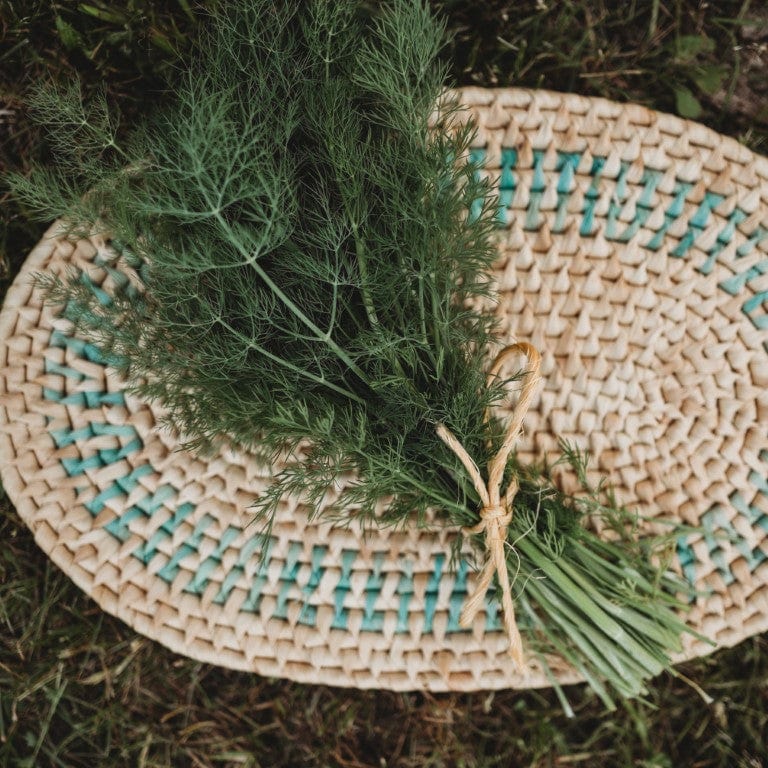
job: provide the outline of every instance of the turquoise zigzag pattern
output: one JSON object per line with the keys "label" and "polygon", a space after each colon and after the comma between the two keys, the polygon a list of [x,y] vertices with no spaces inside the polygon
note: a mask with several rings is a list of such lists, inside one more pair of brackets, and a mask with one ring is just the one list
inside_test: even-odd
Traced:
{"label": "turquoise zigzag pattern", "polygon": [[[131,555],[147,566],[159,555],[161,542],[172,539],[180,525],[193,514],[195,506],[188,502],[174,505],[180,490],[166,483],[152,493],[148,492],[103,527],[121,544],[130,539],[130,524],[140,518],[149,518],[164,508],[174,510],[172,515],[149,539],[134,550]],[[85,477],[86,472],[109,466],[141,451],[144,443],[133,426],[91,421],[87,427],[76,429],[53,429],[50,434],[58,448],[79,444],[85,449],[90,439],[106,435],[119,437],[122,447],[95,450],[85,457],[59,459],[68,477]],[[316,608],[310,601],[325,572],[323,563],[328,547],[315,545],[312,552],[310,577],[297,599],[295,590],[303,545],[295,541],[290,547],[280,575],[280,586],[272,619],[287,620],[289,603],[298,599],[303,605],[298,622],[312,626],[316,624]],[[225,575],[213,602],[222,606],[242,577],[248,562],[265,552],[260,569],[252,579],[247,597],[240,607],[241,611],[259,613],[270,560],[269,552],[274,542],[255,533],[240,549],[237,560]],[[243,532],[231,526],[225,530],[216,547],[200,564],[184,588],[186,592],[201,596],[209,585],[212,573],[220,567],[226,551]],[[156,471],[149,463],[143,463],[115,481],[83,505],[95,519],[110,500],[127,496],[139,486],[141,478]],[[384,614],[375,607],[384,582],[382,571],[385,557],[383,553],[376,557],[366,583],[362,630],[376,632],[383,629]],[[157,577],[169,584],[178,576],[183,561],[197,552],[205,532],[213,520],[206,514],[197,523],[189,536],[178,545],[169,559],[157,572]],[[334,590],[335,613],[332,624],[334,629],[346,629],[349,617],[344,598],[352,589],[352,573],[359,554],[356,550],[344,550],[341,559],[341,572]],[[44,397],[49,401],[77,407],[95,408],[104,405],[125,405],[124,393],[87,391],[67,395],[50,387],[44,389]],[[438,555],[425,590],[424,609],[417,611],[425,633],[432,632],[439,588],[445,570],[446,556]],[[84,360],[106,366],[109,362],[96,346],[54,330],[48,344],[53,348],[67,348]],[[467,591],[467,563],[461,562],[450,597],[447,632],[465,632],[459,625],[459,616]],[[399,599],[397,633],[409,633],[410,606],[414,592],[413,574],[407,563],[396,589]],[[46,358],[45,371],[78,382],[92,377]],[[491,601],[487,617],[487,630],[501,630],[496,603]]]}

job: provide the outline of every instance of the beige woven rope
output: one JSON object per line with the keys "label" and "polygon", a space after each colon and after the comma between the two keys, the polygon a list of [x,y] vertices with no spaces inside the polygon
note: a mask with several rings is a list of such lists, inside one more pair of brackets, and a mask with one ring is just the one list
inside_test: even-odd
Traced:
{"label": "beige woven rope", "polygon": [[488,484],[483,479],[476,464],[461,443],[444,424],[437,425],[437,435],[459,458],[466,469],[481,500],[480,521],[477,525],[463,529],[464,535],[484,534],[488,557],[474,590],[467,600],[460,617],[460,626],[468,627],[484,603],[494,575],[498,577],[502,592],[502,605],[505,629],[509,639],[509,652],[517,667],[524,671],[523,641],[516,623],[505,549],[507,545],[507,531],[513,515],[512,503],[519,488],[514,480],[508,486],[503,498],[500,490],[503,477],[512,450],[521,433],[523,420],[530,406],[539,381],[540,356],[537,350],[525,341],[506,346],[497,356],[489,369],[488,386],[494,383],[506,361],[521,352],[525,354],[529,362],[529,368],[521,394],[507,426],[501,446],[488,463]]}
{"label": "beige woven rope", "polygon": [[[699,589],[686,621],[723,648],[768,626],[768,160],[702,126],[640,107],[542,91],[466,89],[458,95],[480,127],[473,152],[499,189],[499,256],[492,273],[495,298],[486,305],[498,318],[502,346],[522,338],[541,351],[541,391],[533,397],[515,448],[522,461],[558,455],[558,436],[591,451],[591,481],[607,477],[619,500],[640,510],[642,532],[666,532],[665,520],[677,520],[701,529],[670,542],[677,568]],[[160,426],[162,413],[130,396],[95,350],[72,336],[68,324],[55,316],[32,287],[31,273],[81,268],[105,292],[133,270],[99,240],[68,242],[49,231],[34,251],[7,296],[0,320],[0,471],[3,487],[44,552],[101,606],[149,638],[202,661],[308,682],[405,690],[472,690],[549,685],[534,653],[526,654],[524,672],[513,663],[498,605],[488,598],[465,629],[460,626],[462,608],[481,580],[469,565],[451,573],[449,551],[461,531],[442,528],[362,532],[308,517],[299,500],[284,499],[263,560],[248,509],[280,466],[265,470],[248,456],[231,452],[204,459],[177,450],[177,439]],[[576,681],[576,673],[557,659],[548,659],[559,681]],[[686,637],[683,658],[709,652],[711,647]],[[510,420],[512,406],[498,415]]]}

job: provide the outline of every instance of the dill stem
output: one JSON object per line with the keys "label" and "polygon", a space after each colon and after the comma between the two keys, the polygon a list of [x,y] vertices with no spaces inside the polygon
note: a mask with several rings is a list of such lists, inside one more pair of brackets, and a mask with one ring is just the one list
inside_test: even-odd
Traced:
{"label": "dill stem", "polygon": [[[372,327],[376,328],[380,326],[380,322],[378,318],[368,286],[369,277],[367,266],[367,258],[365,252],[365,247],[360,237],[357,223],[355,220],[351,220],[352,227],[355,244],[355,250],[360,272],[362,298],[367,317]],[[402,374],[402,369],[398,372]]]}
{"label": "dill stem", "polygon": [[231,333],[239,337],[248,347],[270,359],[282,366],[297,373],[301,376],[330,389],[335,392],[356,402],[362,405],[366,405],[366,401],[358,395],[350,390],[343,388],[324,378],[311,373],[311,372],[294,364],[289,361],[274,354],[241,333],[221,318],[217,321]]}
{"label": "dill stem", "polygon": [[[368,287],[369,279],[365,246],[360,236],[357,222],[351,215],[346,198],[342,190],[342,197],[347,214],[350,218],[355,244],[355,251],[360,271],[362,300],[368,319],[372,327],[376,329],[380,327],[380,322]],[[416,388],[410,377],[406,376],[399,358],[396,354],[393,359],[393,364],[402,381],[406,381],[412,392],[416,393]],[[344,189],[339,184],[340,190]]]}
{"label": "dill stem", "polygon": [[[364,383],[371,389],[373,389],[363,370],[352,360],[348,353],[335,342],[329,332],[325,333],[301,311],[301,310],[282,290],[271,278],[265,270],[258,264],[258,260],[241,245],[236,238],[230,238],[234,243],[249,265],[264,282],[276,297],[312,334],[319,341],[330,348],[339,359]],[[219,211],[216,211],[215,216],[218,223],[226,232],[229,228],[228,224]],[[289,241],[287,245],[298,254],[299,249]]]}
{"label": "dill stem", "polygon": [[[442,311],[442,303],[439,298],[433,280],[430,286],[430,288],[432,303],[432,314],[436,321],[441,315]],[[433,324],[433,331],[435,339],[435,349],[438,350],[445,347],[440,328],[439,323],[435,321]]]}
{"label": "dill stem", "polygon": [[[448,498],[434,487],[428,486],[423,483],[414,475],[408,471],[399,470],[397,473],[402,480],[423,494],[425,498],[429,498],[435,505],[446,511],[453,510],[454,513],[463,513],[467,510],[456,501]],[[373,455],[368,460],[369,464],[374,467],[382,467],[386,470],[392,468],[386,462]]]}
{"label": "dill stem", "polygon": [[[319,327],[308,318],[290,298],[286,295],[260,266],[254,260],[250,263],[252,267],[281,302],[312,332],[317,339],[329,347],[344,364],[367,386],[372,389],[371,385],[363,370],[353,361],[346,351],[341,348],[333,339],[330,333],[323,333]],[[358,402],[364,402],[357,396]]]}
{"label": "dill stem", "polygon": [[[555,561],[538,551],[538,546],[528,537],[524,537],[515,545],[522,550],[532,564],[546,575],[560,595],[572,602],[572,609],[557,610],[559,617],[564,620],[568,615],[581,626],[586,618],[589,622],[583,625],[584,632],[593,631],[589,623],[610,641],[604,652],[609,648],[611,653],[625,654],[631,656],[633,663],[645,670],[647,674],[655,674],[660,671],[659,660],[654,654],[650,653],[634,638],[629,635],[620,617],[614,617],[598,604],[595,598],[599,593],[592,584],[586,583],[564,557]],[[627,664],[616,664],[617,673],[627,672]]]}
{"label": "dill stem", "polygon": [[[418,296],[420,330],[422,335],[422,340],[426,348],[428,349],[433,362],[436,362],[429,343],[426,322],[426,311],[424,299],[424,276],[420,273],[418,276],[419,291]],[[440,374],[439,366],[436,366]]]}

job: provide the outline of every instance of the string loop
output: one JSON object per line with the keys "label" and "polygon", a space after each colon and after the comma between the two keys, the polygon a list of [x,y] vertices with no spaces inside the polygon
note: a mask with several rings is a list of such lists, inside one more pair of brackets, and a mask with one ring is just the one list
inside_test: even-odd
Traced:
{"label": "string loop", "polygon": [[[540,379],[539,373],[541,357],[537,349],[527,342],[516,342],[502,349],[493,362],[488,372],[487,385],[492,386],[507,360],[521,353],[527,357],[529,368],[516,406],[511,416],[498,451],[488,462],[488,481],[485,482],[475,462],[458,439],[442,424],[437,425],[437,434],[456,455],[465,467],[481,500],[480,519],[475,526],[462,529],[463,535],[485,534],[487,557],[472,594],[467,598],[460,617],[460,625],[467,628],[483,604],[494,575],[497,575],[502,593],[502,606],[504,622],[510,644],[509,652],[519,669],[524,669],[524,660],[521,637],[516,623],[505,550],[508,529],[513,515],[513,501],[519,487],[513,478],[502,497],[501,484],[509,456],[522,430],[522,422],[530,406]],[[486,411],[486,423],[490,418],[490,413]]]}

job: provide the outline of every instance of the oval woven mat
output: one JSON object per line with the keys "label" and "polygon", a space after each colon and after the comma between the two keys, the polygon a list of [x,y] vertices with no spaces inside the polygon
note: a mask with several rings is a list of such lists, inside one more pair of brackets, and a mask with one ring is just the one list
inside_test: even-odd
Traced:
{"label": "oval woven mat", "polygon": [[[499,185],[500,248],[494,276],[504,337],[528,340],[542,351],[545,386],[528,416],[521,451],[531,457],[556,452],[555,434],[591,450],[594,476],[606,475],[620,498],[652,517],[677,518],[702,530],[676,541],[678,568],[701,592],[688,615],[688,622],[723,647],[768,628],[768,160],[701,126],[636,106],[541,91],[467,89],[458,94],[480,124],[474,152]],[[361,532],[308,521],[300,505],[284,503],[262,561],[255,556],[263,544],[250,522],[249,505],[270,480],[245,454],[225,453],[207,461],[176,450],[173,436],[158,427],[157,410],[128,396],[97,350],[77,337],[43,305],[30,280],[35,271],[88,270],[96,291],[121,278],[120,266],[104,241],[66,242],[51,230],[33,252],[10,291],[0,321],[0,451],[3,485],[44,552],[101,606],[142,633],[183,654],[206,662],[309,682],[394,689],[469,690],[548,685],[536,662],[525,679],[513,671],[493,600],[468,631],[459,629],[458,613],[475,576],[466,564],[449,572],[450,531]],[[712,647],[686,639],[686,658],[708,652]],[[576,679],[571,670],[554,662],[555,675],[564,682]]]}

